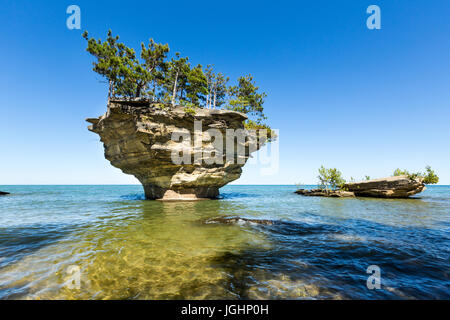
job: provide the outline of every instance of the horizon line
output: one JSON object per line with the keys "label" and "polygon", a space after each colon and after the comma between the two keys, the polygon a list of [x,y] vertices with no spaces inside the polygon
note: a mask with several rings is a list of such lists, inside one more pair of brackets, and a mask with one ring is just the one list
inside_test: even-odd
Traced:
{"label": "horizon line", "polygon": [[[143,186],[140,184],[0,184],[0,186]],[[292,184],[228,184],[229,187],[230,186],[296,186],[298,185],[294,183]],[[302,186],[316,186],[319,184],[315,183],[303,183],[299,185]],[[426,185],[429,187],[430,186],[450,186],[450,184],[434,184],[430,185]],[[223,186],[218,189],[225,187],[227,185]]]}

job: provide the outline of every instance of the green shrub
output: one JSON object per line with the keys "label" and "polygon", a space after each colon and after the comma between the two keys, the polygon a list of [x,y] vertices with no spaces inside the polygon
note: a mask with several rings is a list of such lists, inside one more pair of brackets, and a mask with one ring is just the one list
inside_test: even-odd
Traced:
{"label": "green shrub", "polygon": [[323,166],[323,164],[319,170],[318,180],[319,178],[319,187],[324,189],[329,190],[343,189],[346,182],[342,177],[342,173],[338,170],[335,168],[328,169]]}
{"label": "green shrub", "polygon": [[426,172],[424,173],[419,172],[415,173],[411,173],[407,170],[396,169],[394,172],[393,176],[406,176],[410,179],[412,180],[419,179],[423,179],[423,183],[426,184],[436,184],[439,182],[439,178],[431,168],[432,167],[428,166],[426,168]]}
{"label": "green shrub", "polygon": [[426,168],[426,172],[423,177],[424,178],[423,182],[426,184],[437,184],[439,181],[439,177],[435,174],[434,170],[432,170],[430,166],[427,166]]}

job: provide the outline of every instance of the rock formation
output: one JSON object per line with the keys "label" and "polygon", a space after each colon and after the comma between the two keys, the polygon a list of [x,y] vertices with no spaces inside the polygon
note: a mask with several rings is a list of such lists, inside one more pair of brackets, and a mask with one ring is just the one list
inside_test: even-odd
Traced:
{"label": "rock formation", "polygon": [[353,192],[357,196],[389,198],[406,198],[421,192],[425,190],[426,188],[422,178],[412,179],[407,176],[395,176],[386,178],[364,181],[360,182],[348,183],[344,186],[346,190]]}
{"label": "rock formation", "polygon": [[[110,161],[112,165],[120,169],[125,173],[134,175],[143,185],[146,199],[181,200],[192,200],[217,197],[219,193],[219,188],[240,177],[243,166],[250,156],[249,145],[255,146],[257,150],[264,142],[258,141],[256,134],[248,135],[244,142],[236,139],[235,143],[245,148],[246,152],[242,154],[235,145],[233,150],[226,150],[226,143],[225,138],[227,129],[244,129],[243,121],[247,119],[246,115],[238,112],[225,110],[201,109],[189,110],[180,106],[175,107],[143,101],[117,101],[110,101],[106,113],[98,118],[90,118],[85,121],[92,123],[88,128],[99,135],[104,145],[106,159]],[[203,151],[210,150],[206,154],[200,150],[197,144],[189,143],[189,151],[198,156],[196,161],[188,163],[174,163],[172,154],[179,154],[180,142],[173,140],[173,134],[185,134],[187,132],[191,135],[192,140],[199,139]],[[216,138],[209,133],[207,129],[218,129],[223,135],[223,144],[222,150],[215,150],[211,142]],[[224,160],[227,151],[232,153],[235,160],[221,163],[211,163],[211,158],[218,155]],[[201,121],[202,130],[199,138],[194,138],[194,120]]]}
{"label": "rock formation", "polygon": [[308,196],[312,196],[333,197],[355,197],[355,194],[352,192],[350,192],[342,190],[331,190],[327,191],[323,189],[300,189],[295,191],[295,193],[302,195]]}
{"label": "rock formation", "polygon": [[0,195],[7,195],[11,193],[5,192],[0,191]]}
{"label": "rock formation", "polygon": [[327,192],[323,189],[298,189],[295,193],[307,196],[341,197],[353,197],[357,196],[364,197],[391,198],[407,198],[413,195],[424,191],[426,188],[422,178],[412,179],[407,176],[395,176],[386,178],[349,183],[345,184],[343,190],[331,190]]}

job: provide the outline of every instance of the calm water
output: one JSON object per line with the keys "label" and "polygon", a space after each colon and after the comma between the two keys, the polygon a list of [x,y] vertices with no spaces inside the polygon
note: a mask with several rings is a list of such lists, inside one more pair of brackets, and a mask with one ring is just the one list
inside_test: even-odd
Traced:
{"label": "calm water", "polygon": [[[307,198],[293,194],[295,186],[228,186],[221,189],[223,199],[214,201],[167,203],[144,200],[141,186],[0,186],[0,190],[14,193],[0,198],[0,299],[275,299],[309,299],[450,298],[450,186],[432,186],[418,198],[405,200]],[[275,220],[275,225],[263,225],[243,222],[235,224],[207,223],[209,219],[229,216]],[[366,286],[368,265],[378,265],[381,269],[382,289],[370,291]],[[68,285],[71,271],[80,275],[80,288]]]}

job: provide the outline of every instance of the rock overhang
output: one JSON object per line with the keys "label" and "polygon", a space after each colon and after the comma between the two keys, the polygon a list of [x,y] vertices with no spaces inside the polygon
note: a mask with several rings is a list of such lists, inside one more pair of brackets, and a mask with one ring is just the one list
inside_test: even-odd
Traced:
{"label": "rock overhang", "polygon": [[[188,112],[181,106],[172,107],[147,101],[133,101],[111,100],[108,104],[107,113],[97,118],[89,118],[85,120],[91,124],[87,129],[98,134],[104,145],[106,159],[110,161],[112,165],[120,169],[125,173],[134,175],[143,185],[147,199],[182,200],[192,200],[217,197],[219,193],[219,188],[240,177],[243,166],[250,156],[251,152],[257,150],[266,142],[245,130],[244,125],[247,115],[235,111],[199,108],[195,109],[195,114]],[[202,131],[202,147],[211,139],[210,133],[211,129],[225,137],[229,129],[245,132],[249,137],[243,141],[237,140],[232,152],[236,157],[236,162],[227,162],[228,158],[224,159],[223,163],[205,163],[207,159],[211,160],[211,156],[205,156],[205,151],[200,158],[201,163],[174,163],[172,156],[176,150],[177,142],[172,139],[173,134],[180,134],[184,132],[194,130],[196,123],[200,123],[206,131]],[[209,151],[208,155],[218,154],[217,158],[228,156],[225,143],[220,147],[211,148],[211,140],[208,148],[204,148]],[[244,154],[237,154],[240,146],[246,150]],[[252,144],[253,150],[249,149]]]}

